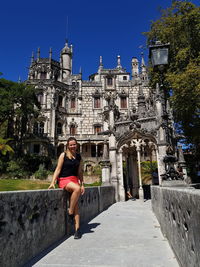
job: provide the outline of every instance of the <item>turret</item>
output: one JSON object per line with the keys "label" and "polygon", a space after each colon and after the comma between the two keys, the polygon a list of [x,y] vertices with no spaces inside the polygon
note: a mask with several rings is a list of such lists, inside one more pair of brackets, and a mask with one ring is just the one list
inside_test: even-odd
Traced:
{"label": "turret", "polygon": [[145,54],[141,53],[142,57],[141,66],[140,65],[141,73],[140,75],[141,79],[142,82],[147,82],[148,80],[147,70],[146,67],[144,59],[144,55]]}
{"label": "turret", "polygon": [[100,75],[101,70],[102,72],[103,66],[102,56],[100,56],[99,65],[98,72]]}
{"label": "turret", "polygon": [[131,64],[132,66],[132,78],[137,78],[139,74],[138,61],[138,59],[134,57],[133,56]]}
{"label": "turret", "polygon": [[69,48],[68,46],[68,42],[66,40],[65,47],[62,49],[61,54],[61,61],[62,75],[62,79],[65,79],[70,76],[70,75],[72,71],[72,44]]}
{"label": "turret", "polygon": [[121,63],[121,59],[119,54],[117,57],[117,69],[122,69]]}

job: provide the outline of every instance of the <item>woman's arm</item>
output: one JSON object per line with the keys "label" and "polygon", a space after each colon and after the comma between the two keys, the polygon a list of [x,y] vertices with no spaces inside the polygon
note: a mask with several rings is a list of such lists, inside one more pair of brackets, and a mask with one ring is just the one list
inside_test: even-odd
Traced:
{"label": "woman's arm", "polygon": [[54,172],[50,186],[49,185],[48,189],[53,188],[55,188],[56,179],[57,179],[61,171],[63,165],[64,159],[64,151],[59,157],[58,161],[57,166]]}

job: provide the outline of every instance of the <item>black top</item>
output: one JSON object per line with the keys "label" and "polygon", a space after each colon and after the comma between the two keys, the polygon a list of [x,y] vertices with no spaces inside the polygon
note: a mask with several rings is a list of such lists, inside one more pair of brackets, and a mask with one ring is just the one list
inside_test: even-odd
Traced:
{"label": "black top", "polygon": [[80,154],[76,154],[76,157],[71,159],[70,159],[66,156],[66,152],[64,155],[64,160],[63,164],[59,177],[65,177],[74,176],[78,176],[78,170],[80,163],[81,159],[81,155]]}

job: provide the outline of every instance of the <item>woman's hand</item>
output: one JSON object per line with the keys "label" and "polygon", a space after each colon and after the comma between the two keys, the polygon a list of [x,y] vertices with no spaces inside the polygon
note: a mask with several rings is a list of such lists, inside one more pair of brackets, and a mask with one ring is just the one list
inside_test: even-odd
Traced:
{"label": "woman's hand", "polygon": [[48,188],[48,189],[52,189],[51,188],[55,189],[55,184],[53,183],[52,182]]}
{"label": "woman's hand", "polygon": [[81,194],[82,196],[85,192],[85,190],[84,185],[81,185]]}

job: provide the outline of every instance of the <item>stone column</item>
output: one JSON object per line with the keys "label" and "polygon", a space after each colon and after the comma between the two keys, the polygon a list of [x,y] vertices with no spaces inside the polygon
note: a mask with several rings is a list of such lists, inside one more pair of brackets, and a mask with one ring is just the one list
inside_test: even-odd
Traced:
{"label": "stone column", "polygon": [[158,169],[158,173],[159,181],[159,185],[161,185],[162,181],[161,175],[160,174],[162,173],[160,172],[164,170],[161,168],[162,164],[160,167],[160,161],[159,156],[158,149],[157,147],[156,152],[157,163]]}
{"label": "stone column", "polygon": [[102,167],[102,181],[103,185],[106,185],[110,184],[110,162],[108,157],[107,142],[108,141],[104,140],[103,155],[103,159],[101,163]]}
{"label": "stone column", "polygon": [[79,150],[80,148],[80,155],[82,152],[82,144],[81,143],[79,144],[80,146]]}
{"label": "stone column", "polygon": [[95,149],[95,155],[97,159],[98,157],[98,145],[99,144],[95,143],[95,147],[96,151]]}
{"label": "stone column", "polygon": [[44,133],[47,134],[48,132],[48,120],[46,118],[46,121],[44,123]]}
{"label": "stone column", "polygon": [[123,153],[121,148],[120,147],[118,154],[118,158],[117,156],[118,160],[117,161],[118,165],[118,169],[119,185],[119,201],[125,201],[124,187],[123,176],[123,160],[122,153]]}
{"label": "stone column", "polygon": [[139,144],[137,144],[136,146],[137,156],[138,164],[138,168],[139,184],[139,198],[143,198],[143,193],[142,184],[141,169],[141,153],[140,155],[141,149]]}
{"label": "stone column", "polygon": [[179,156],[178,154],[178,163],[180,166],[181,168],[182,166],[183,173],[183,177],[185,181],[187,178],[187,173],[186,164],[183,153],[182,147],[180,144],[178,147]]}
{"label": "stone column", "polygon": [[51,121],[51,132],[50,134],[53,141],[54,146],[55,144],[55,139],[56,123],[56,113],[55,115],[56,111],[55,113],[56,104],[55,93],[55,88],[52,89],[51,102],[51,117],[50,115]]}
{"label": "stone column", "polygon": [[47,104],[47,93],[45,91],[43,95],[44,96],[43,103],[43,107],[46,108]]}
{"label": "stone column", "polygon": [[166,171],[165,170],[165,163],[163,161],[164,156],[165,158],[166,152],[166,144],[157,144],[157,159],[158,169],[159,181],[159,185],[163,184],[162,183],[162,173],[163,175]]}
{"label": "stone column", "polygon": [[111,136],[109,138],[109,157],[111,165],[111,182],[115,188],[115,196],[117,202],[119,200],[118,195],[118,185],[117,168],[116,151],[116,140],[114,135],[112,133]]}

